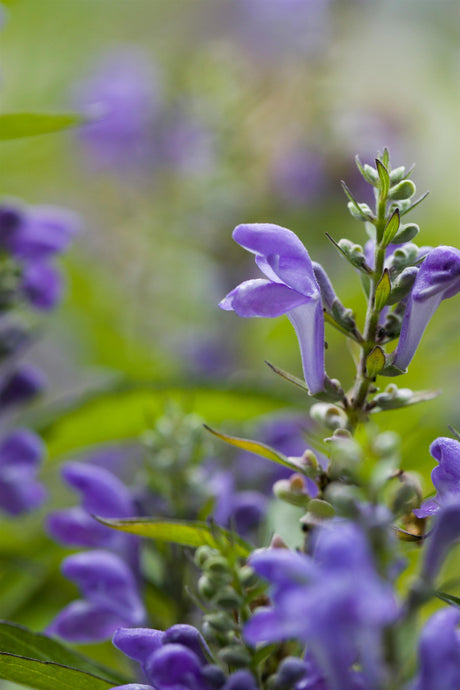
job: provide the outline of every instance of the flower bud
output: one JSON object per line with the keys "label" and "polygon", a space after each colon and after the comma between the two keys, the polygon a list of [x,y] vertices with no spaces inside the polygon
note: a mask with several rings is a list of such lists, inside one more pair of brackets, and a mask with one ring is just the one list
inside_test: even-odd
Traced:
{"label": "flower bud", "polygon": [[406,168],[403,166],[399,166],[391,171],[389,174],[390,176],[390,183],[395,184],[403,180],[405,176],[406,172]]}
{"label": "flower bud", "polygon": [[288,478],[283,480],[278,480],[273,486],[273,492],[276,497],[290,504],[301,507],[306,507],[311,499],[304,489],[305,485],[303,487],[293,486]]}
{"label": "flower bud", "polygon": [[198,590],[201,597],[206,600],[211,599],[215,594],[217,590],[216,583],[210,579],[207,575],[203,575],[199,578],[197,586]]}
{"label": "flower bud", "polygon": [[232,587],[227,586],[220,589],[217,593],[213,599],[213,603],[217,605],[220,608],[226,610],[231,610],[239,608],[243,602],[242,598],[238,595]]}
{"label": "flower bud", "polygon": [[249,666],[251,659],[250,655],[246,648],[240,645],[231,645],[219,651],[218,655],[221,660],[229,665],[234,667],[241,668]]}
{"label": "flower bud", "polygon": [[410,223],[401,225],[398,231],[392,240],[392,244],[401,244],[409,242],[415,238],[419,232],[420,229],[418,225],[414,223]]}
{"label": "flower bud", "polygon": [[300,520],[301,524],[306,525],[310,527],[319,525],[325,520],[330,519],[335,516],[335,511],[332,505],[326,501],[319,499],[312,499],[309,503],[307,512]]}
{"label": "flower bud", "polygon": [[405,200],[409,199],[414,195],[416,191],[416,187],[412,180],[406,179],[391,187],[388,195],[389,199],[396,200]]}
{"label": "flower bud", "polygon": [[238,571],[237,576],[239,580],[244,587],[249,587],[253,586],[257,583],[258,579],[257,575],[252,567],[248,565],[243,565]]}
{"label": "flower bud", "polygon": [[365,203],[360,203],[356,205],[350,201],[347,206],[350,213],[353,217],[359,220],[364,221],[368,221],[372,214],[370,207]]}
{"label": "flower bud", "polygon": [[236,629],[236,625],[231,616],[227,613],[220,611],[221,612],[211,613],[206,615],[205,618],[206,621],[212,629],[220,633],[226,633],[232,631]]}
{"label": "flower bud", "polygon": [[334,430],[338,428],[345,428],[347,425],[347,418],[344,412],[337,406],[327,403],[315,403],[310,410],[310,416],[316,421],[322,424],[328,428]]}
{"label": "flower bud", "polygon": [[412,288],[418,273],[419,268],[415,266],[408,266],[402,271],[392,285],[391,293],[387,300],[387,305],[392,305],[398,303],[407,296]]}
{"label": "flower bud", "polygon": [[398,478],[401,483],[394,496],[392,503],[392,510],[395,515],[404,515],[419,507],[422,501],[422,491],[419,478],[413,473],[403,472]]}
{"label": "flower bud", "polygon": [[198,548],[195,553],[194,560],[195,564],[200,568],[204,567],[208,559],[213,556],[216,555],[216,551],[209,546],[203,545]]}

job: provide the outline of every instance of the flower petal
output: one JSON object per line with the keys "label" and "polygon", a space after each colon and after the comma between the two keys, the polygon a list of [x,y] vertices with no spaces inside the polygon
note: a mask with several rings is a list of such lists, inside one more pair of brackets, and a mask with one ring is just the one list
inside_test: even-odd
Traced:
{"label": "flower petal", "polygon": [[324,382],[326,374],[325,369],[324,320],[321,300],[318,292],[318,298],[289,311],[288,316],[296,332],[300,348],[304,376],[311,395],[315,395],[324,389]]}
{"label": "flower petal", "polygon": [[256,317],[278,317],[307,302],[310,299],[283,284],[261,279],[256,279],[243,282],[235,288],[218,305],[225,310],[233,310],[240,316],[245,318]]}
{"label": "flower petal", "polygon": [[236,227],[233,233],[233,239],[246,249],[256,255],[256,263],[269,279],[276,281],[281,281],[301,293],[307,295],[319,290],[314,277],[312,264],[308,252],[298,237],[292,231],[278,225],[263,223],[243,224]]}

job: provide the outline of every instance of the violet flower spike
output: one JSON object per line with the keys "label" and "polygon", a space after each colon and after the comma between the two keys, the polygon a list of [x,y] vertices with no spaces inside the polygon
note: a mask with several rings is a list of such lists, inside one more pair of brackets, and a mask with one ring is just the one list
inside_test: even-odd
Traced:
{"label": "violet flower spike", "polygon": [[247,250],[255,254],[255,262],[268,279],[257,279],[245,281],[232,290],[218,305],[225,310],[234,310],[240,317],[267,317],[271,318],[286,314],[294,327],[300,346],[304,376],[311,395],[315,395],[324,389],[326,376],[324,350],[324,322],[320,291],[308,252],[297,236],[290,230],[273,224],[257,223],[237,225],[233,233],[234,240]]}
{"label": "violet flower spike", "polygon": [[442,300],[456,295],[460,290],[460,251],[454,247],[439,246],[428,253],[416,277],[407,305],[403,319],[400,338],[394,354],[393,365],[404,371],[411,361],[419,344],[426,327]]}

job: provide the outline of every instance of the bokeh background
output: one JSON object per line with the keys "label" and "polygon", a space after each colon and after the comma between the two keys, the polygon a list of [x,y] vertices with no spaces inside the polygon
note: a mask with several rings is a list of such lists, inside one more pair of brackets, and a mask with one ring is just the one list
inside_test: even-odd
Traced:
{"label": "bokeh background", "polygon": [[[365,242],[362,225],[349,216],[339,179],[344,179],[362,201],[370,197],[353,164],[354,155],[371,164],[377,151],[388,145],[394,165],[418,163],[413,176],[420,194],[429,188],[430,196],[410,217],[421,226],[420,245],[458,244],[459,151],[460,4],[455,0],[130,0],[8,0],[0,36],[1,111],[83,112],[92,122],[76,130],[0,144],[0,189],[2,196],[68,207],[81,215],[82,231],[64,263],[67,295],[58,312],[50,317],[29,357],[45,369],[50,381],[48,396],[31,410],[28,418],[50,443],[46,473],[52,485],[61,456],[95,443],[136,436],[148,415],[159,414],[170,398],[227,427],[287,405],[304,412],[309,402],[270,372],[264,359],[300,375],[297,343],[287,319],[245,321],[218,309],[217,303],[237,282],[257,275],[251,258],[231,241],[231,230],[240,222],[270,221],[290,228],[302,238],[312,257],[326,267],[343,302],[362,314],[363,302],[359,279],[324,236]],[[430,490],[428,444],[452,425],[460,429],[459,298],[443,303],[431,323],[403,385],[443,390],[443,396],[403,413],[383,413],[378,422],[381,429],[395,428],[403,434],[403,464],[424,474],[426,492]],[[37,626],[51,597],[33,605],[22,592],[14,604],[14,576],[10,575],[9,605],[4,604],[0,614]],[[353,369],[351,352],[338,335],[328,331],[328,373],[349,386]],[[4,528],[3,544],[28,543],[24,532],[36,529],[29,518]]]}

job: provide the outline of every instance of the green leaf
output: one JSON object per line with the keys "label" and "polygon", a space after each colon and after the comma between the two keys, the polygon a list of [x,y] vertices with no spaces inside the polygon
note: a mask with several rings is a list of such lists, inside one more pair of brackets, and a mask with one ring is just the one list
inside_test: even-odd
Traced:
{"label": "green leaf", "polygon": [[156,418],[164,413],[165,406],[170,402],[176,402],[189,412],[196,413],[212,423],[220,423],[230,419],[235,422],[242,421],[284,408],[291,403],[292,398],[271,392],[265,389],[250,390],[246,387],[223,389],[201,386],[197,387],[157,385],[146,382],[136,383],[119,382],[109,388],[92,392],[42,409],[40,417],[28,420],[46,441],[50,457],[54,458],[85,447],[106,442],[138,437]]}
{"label": "green leaf", "polygon": [[102,524],[121,531],[156,540],[195,548],[204,545],[217,549],[230,546],[237,556],[246,558],[252,550],[249,544],[235,534],[216,525],[191,521],[187,522],[170,520],[166,521],[160,518],[129,518],[123,519],[95,517]]}
{"label": "green leaf", "polygon": [[67,688],[71,690],[102,690],[128,682],[126,678],[67,648],[55,640],[12,623],[0,621],[0,678],[27,685],[34,688],[57,690]]}
{"label": "green leaf", "polygon": [[265,458],[290,469],[295,472],[303,471],[303,468],[281,453],[262,443],[242,438],[229,436],[216,431],[212,429],[208,426],[204,425],[207,430],[218,438],[235,447]]}
{"label": "green leaf", "polygon": [[[294,375],[289,373],[284,370],[277,367],[266,360],[264,361],[270,369],[275,373],[284,379],[293,384],[305,392],[309,393],[308,388],[304,381]],[[332,317],[330,317],[331,321],[335,324],[335,321],[332,320]],[[325,316],[329,316],[326,312]]]}
{"label": "green leaf", "polygon": [[410,205],[406,208],[403,209],[405,210],[400,210],[400,215],[402,216],[407,214],[425,200],[425,198],[429,195],[429,191],[427,191],[420,197]]}
{"label": "green leaf", "polygon": [[380,195],[381,199],[386,200],[390,187],[390,177],[387,169],[383,163],[378,159],[376,159],[376,164],[377,170],[379,177],[379,181]]}
{"label": "green leaf", "polygon": [[64,666],[48,661],[42,661],[0,652],[0,678],[32,688],[39,690],[109,690],[114,687],[112,682],[82,671]]}
{"label": "green leaf", "polygon": [[73,113],[57,114],[23,113],[9,113],[0,115],[0,140],[8,140],[51,133],[56,132],[80,125],[86,120],[82,115]]}
{"label": "green leaf", "polygon": [[372,379],[384,368],[385,364],[385,354],[380,346],[375,346],[368,356],[366,360],[366,366],[367,376]]}
{"label": "green leaf", "polygon": [[452,606],[458,608],[460,608],[460,598],[441,591],[436,591],[436,595],[439,599]]}
{"label": "green leaf", "polygon": [[382,277],[376,287],[375,298],[375,307],[378,312],[382,310],[386,303],[390,295],[391,291],[391,283],[388,269],[385,269]]}
{"label": "green leaf", "polygon": [[390,160],[390,156],[389,151],[387,147],[385,147],[383,153],[382,157],[383,165],[387,167],[385,168],[389,168]]}
{"label": "green leaf", "polygon": [[400,220],[399,209],[396,209],[390,218],[384,230],[383,237],[383,245],[388,246],[392,241],[399,229],[400,225]]}

